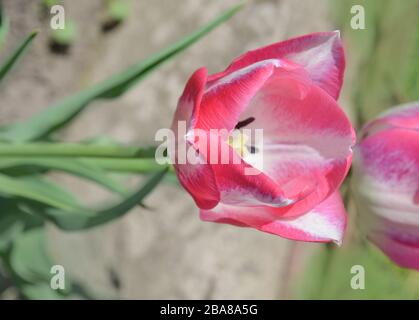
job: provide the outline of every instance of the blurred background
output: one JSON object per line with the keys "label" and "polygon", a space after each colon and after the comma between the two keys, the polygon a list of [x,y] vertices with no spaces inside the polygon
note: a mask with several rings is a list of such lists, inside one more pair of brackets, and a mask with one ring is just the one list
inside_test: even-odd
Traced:
{"label": "blurred background", "polygon": [[[47,226],[48,250],[55,264],[63,265],[70,279],[81,284],[88,295],[95,298],[142,299],[260,299],[315,298],[419,298],[419,277],[391,265],[379,253],[358,253],[356,240],[354,205],[349,201],[351,227],[342,249],[329,248],[324,245],[294,242],[253,230],[202,222],[191,198],[176,183],[162,183],[144,202],[149,209],[137,208],[117,221],[84,232],[64,232],[51,225]],[[77,141],[96,136],[103,136],[134,145],[153,143],[156,130],[169,126],[179,97],[189,75],[200,66],[207,66],[210,73],[222,70],[237,56],[248,50],[295,36],[318,31],[341,30],[347,56],[347,66],[344,87],[340,103],[356,124],[361,124],[392,105],[419,98],[419,0],[396,1],[260,0],[250,1],[236,15],[146,78],[141,83],[118,99],[94,102],[73,122],[60,132],[60,140]],[[10,21],[9,35],[0,55],[0,61],[33,29],[41,31],[27,54],[0,87],[0,125],[27,118],[54,102],[142,59],[182,37],[238,2],[234,0],[213,1],[197,0],[126,0],[120,8],[112,11],[105,0],[84,0],[59,1],[65,8],[66,20],[71,22],[71,29],[64,35],[56,35],[50,27],[50,15],[44,0],[2,0],[3,9]],[[52,178],[89,204],[98,204],[108,201],[110,194],[67,175],[53,173]],[[370,277],[366,290],[356,291],[350,288],[350,267],[355,264],[367,264]],[[358,3],[365,7],[366,30],[353,30],[350,25],[351,6]],[[0,298],[15,299],[20,293],[0,268]],[[32,298],[50,297],[42,292]],[[418,284],[407,286],[407,282]]]}

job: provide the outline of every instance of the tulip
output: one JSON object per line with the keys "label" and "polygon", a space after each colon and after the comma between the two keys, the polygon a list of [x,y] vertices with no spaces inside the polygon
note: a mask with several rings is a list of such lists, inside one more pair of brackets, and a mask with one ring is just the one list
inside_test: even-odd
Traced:
{"label": "tulip", "polygon": [[[310,34],[274,44],[248,52],[235,59],[224,71],[207,76],[206,68],[197,69],[190,78],[179,101],[172,125],[172,129],[176,136],[172,154],[175,170],[180,183],[190,193],[199,209],[202,220],[253,228],[293,240],[341,243],[346,224],[346,214],[338,189],[350,168],[355,134],[350,122],[336,101],[342,85],[345,61],[339,32],[326,32]],[[263,130],[263,139],[256,140],[245,131]],[[194,157],[182,162],[181,150]],[[181,133],[180,123],[184,124],[186,131]],[[229,160],[222,161],[225,154]]]}
{"label": "tulip", "polygon": [[402,267],[419,269],[419,102],[415,102],[392,109],[370,122],[363,128],[362,139],[356,148],[354,159],[354,190],[358,199],[360,226],[363,234],[385,253],[389,258]]}

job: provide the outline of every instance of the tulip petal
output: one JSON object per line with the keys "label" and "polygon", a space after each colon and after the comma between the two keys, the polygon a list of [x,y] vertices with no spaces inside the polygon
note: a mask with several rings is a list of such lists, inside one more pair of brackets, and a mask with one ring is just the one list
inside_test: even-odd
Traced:
{"label": "tulip petal", "polygon": [[[278,69],[255,97],[242,115],[243,119],[250,117],[256,119],[246,127],[251,129],[264,128],[263,145],[260,151],[263,156],[263,166],[258,168],[271,178],[282,188],[285,198],[298,200],[293,206],[282,208],[283,214],[294,216],[309,211],[318,203],[322,201],[338,188],[349,170],[352,157],[352,147],[355,142],[355,135],[349,120],[341,108],[338,108],[335,100],[301,74],[297,78],[294,71]],[[252,163],[253,154],[249,154],[243,158],[247,163]]]}
{"label": "tulip petal", "polygon": [[175,170],[178,178],[183,187],[190,193],[198,207],[208,209],[215,207],[218,203],[220,199],[219,193],[213,173],[210,167],[205,163],[201,164],[197,164],[191,165],[187,164],[175,165]]}
{"label": "tulip petal", "polygon": [[229,131],[233,130],[239,120],[240,115],[247,106],[252,98],[265,82],[272,74],[276,66],[280,65],[279,60],[266,60],[251,65],[231,73],[207,85],[203,99],[199,109],[195,109],[194,116],[196,123],[194,128],[207,130],[214,129],[226,129]]}
{"label": "tulip petal", "polygon": [[404,268],[410,268],[414,269],[419,270],[419,246],[409,246],[390,239],[381,239],[383,240],[377,239],[371,239],[385,254],[389,256],[389,258],[395,262],[400,266]]}
{"label": "tulip petal", "polygon": [[280,235],[283,237],[294,240],[318,242],[324,242],[333,241],[340,245],[342,241],[346,225],[347,218],[345,209],[339,192],[337,191],[330,196],[309,212],[293,219],[278,219],[264,226],[259,230]]}
{"label": "tulip petal", "polygon": [[301,65],[310,75],[311,79],[336,100],[339,96],[342,84],[345,66],[345,58],[339,32],[334,32],[324,32],[314,33],[298,37],[257,49],[244,54],[233,61],[233,63],[223,72],[210,76],[208,81],[212,81],[256,62],[269,59],[286,59]]}
{"label": "tulip petal", "polygon": [[413,102],[390,109],[390,110],[374,120],[370,122],[363,128],[363,132],[364,136],[371,135],[375,133],[386,129],[393,128],[402,128],[406,129],[419,130],[419,102]]}
{"label": "tulip petal", "polygon": [[294,201],[290,199],[285,198],[282,190],[276,182],[262,172],[258,171],[248,175],[248,170],[257,170],[245,162],[244,162],[233,149],[229,146],[232,162],[229,164],[215,164],[211,166],[220,192],[221,201],[228,204],[254,206],[263,205],[274,207],[285,207]]}
{"label": "tulip petal", "polygon": [[339,193],[335,192],[328,198],[317,206],[311,211],[298,217],[290,218],[281,218],[276,215],[276,209],[267,207],[259,207],[251,208],[226,205],[221,203],[211,210],[201,210],[200,214],[201,220],[222,223],[226,223],[246,227],[251,227],[266,232],[278,235],[282,237],[294,240],[317,242],[324,242],[333,241],[339,244],[341,243],[346,225],[346,213]]}
{"label": "tulip petal", "polygon": [[365,195],[372,201],[382,207],[379,214],[401,222],[410,222],[415,224],[419,224],[419,207],[416,199],[419,186],[419,131],[407,129],[394,128],[378,132],[365,138],[358,146],[359,154],[356,159],[357,167],[362,171],[357,174],[363,182],[359,184],[365,186],[366,190]]}
{"label": "tulip petal", "polygon": [[207,79],[207,70],[204,66],[194,72],[190,77],[180,98],[175,112],[174,117],[171,128],[177,133],[178,129],[178,121],[185,121],[189,124],[194,110],[198,108],[201,103],[204,92],[205,86]]}
{"label": "tulip petal", "polygon": [[[265,205],[275,207],[280,207],[289,205],[293,200],[284,198],[282,190],[276,182],[262,172],[254,168],[245,162],[231,146],[226,143],[222,136],[217,133],[194,129],[194,138],[192,138],[194,147],[206,161],[210,166],[220,194],[220,201],[226,204],[235,205],[243,205],[252,206]],[[199,139],[195,138],[199,135]]]}
{"label": "tulip petal", "polygon": [[419,227],[405,224],[396,223],[387,219],[377,218],[368,233],[368,239],[383,251],[392,260],[402,267],[407,268],[413,268],[419,270]]}
{"label": "tulip petal", "polygon": [[[205,86],[207,73],[205,68],[201,68],[194,73],[189,80],[179,101],[178,105],[172,125],[172,129],[176,136],[175,142],[174,155],[170,155],[174,161],[174,165],[177,176],[182,185],[191,195],[199,208],[212,208],[219,202],[220,196],[211,167],[207,164],[205,159],[195,152],[194,147],[186,139],[186,130],[190,127],[191,117],[194,109],[198,108],[201,102]],[[190,153],[196,155],[194,159],[196,163],[192,164],[188,162],[189,158],[185,156]],[[187,124],[183,124],[185,132],[179,132],[179,126],[182,121]],[[182,159],[179,155],[185,155]]]}
{"label": "tulip petal", "polygon": [[390,110],[367,124],[363,129],[363,139],[356,149],[354,167],[354,179],[357,183],[356,194],[361,203],[359,207],[363,231],[369,239],[386,254],[389,258],[402,267],[408,268],[419,269],[419,102],[414,102]]}
{"label": "tulip petal", "polygon": [[393,129],[377,133],[365,139],[357,148],[354,175],[357,187],[358,198],[361,202],[360,210],[364,232],[371,241],[376,245],[391,259],[402,267],[419,269],[419,204],[417,200],[417,191],[419,187],[419,133],[411,130]]}

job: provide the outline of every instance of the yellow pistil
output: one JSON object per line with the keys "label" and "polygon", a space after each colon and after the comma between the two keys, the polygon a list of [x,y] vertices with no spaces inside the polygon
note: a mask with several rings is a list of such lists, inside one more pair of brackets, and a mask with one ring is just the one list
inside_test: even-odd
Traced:
{"label": "yellow pistil", "polygon": [[228,140],[228,144],[242,157],[244,157],[248,152],[246,145],[248,141],[248,136],[238,131],[233,131],[233,134],[229,136]]}

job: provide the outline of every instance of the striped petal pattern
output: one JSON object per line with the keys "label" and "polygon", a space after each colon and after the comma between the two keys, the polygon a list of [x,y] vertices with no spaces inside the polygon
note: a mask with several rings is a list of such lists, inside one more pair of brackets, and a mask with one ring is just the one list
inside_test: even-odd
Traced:
{"label": "striped petal pattern", "polygon": [[357,184],[354,189],[357,193],[360,215],[364,232],[366,236],[394,261],[403,267],[419,269],[419,113],[419,101],[393,109],[367,124],[363,130],[363,138],[356,149],[354,171]]}
{"label": "striped petal pattern", "polygon": [[[251,51],[237,58],[225,71],[208,76],[204,68],[197,70],[191,77],[179,102],[172,126],[174,132],[179,133],[178,126],[181,121],[185,122],[186,132],[176,136],[175,150],[194,154],[194,162],[188,157],[186,163],[174,163],[175,170],[182,185],[192,196],[200,210],[200,216],[202,220],[248,227],[294,240],[341,243],[346,225],[346,215],[338,189],[350,168],[355,135],[351,123],[337,102],[342,83],[345,61],[341,41],[338,32],[327,32],[310,34]],[[261,139],[256,139],[253,133],[257,131],[263,132]]]}

